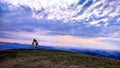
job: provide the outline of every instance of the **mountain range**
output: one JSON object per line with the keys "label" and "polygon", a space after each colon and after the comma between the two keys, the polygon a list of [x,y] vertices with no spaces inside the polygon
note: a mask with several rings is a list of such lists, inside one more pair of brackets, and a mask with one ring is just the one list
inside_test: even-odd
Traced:
{"label": "mountain range", "polygon": [[[79,53],[90,55],[95,56],[107,58],[117,59],[120,60],[120,51],[118,50],[99,50],[95,49],[97,50],[93,49],[86,49],[76,48],[68,47],[56,46],[44,45],[40,45],[37,49],[51,50],[55,50],[66,51],[70,52]],[[0,42],[0,50],[4,50],[17,49],[32,49],[28,47],[31,45],[30,44],[26,44],[14,43],[4,42]]]}

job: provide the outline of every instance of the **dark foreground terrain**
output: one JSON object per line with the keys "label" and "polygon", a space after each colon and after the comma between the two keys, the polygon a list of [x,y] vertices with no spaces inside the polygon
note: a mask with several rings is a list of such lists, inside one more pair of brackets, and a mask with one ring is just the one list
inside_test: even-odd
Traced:
{"label": "dark foreground terrain", "polygon": [[53,50],[55,51],[45,50],[30,50],[21,49],[17,50],[12,50],[0,51],[0,68],[120,68],[120,60],[109,59],[105,58],[101,58],[87,55],[75,53],[68,52],[62,51],[57,51]]}

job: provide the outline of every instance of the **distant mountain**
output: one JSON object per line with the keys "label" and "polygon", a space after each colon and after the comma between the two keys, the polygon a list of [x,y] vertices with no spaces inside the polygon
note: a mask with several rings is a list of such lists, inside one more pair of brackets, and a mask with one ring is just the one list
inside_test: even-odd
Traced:
{"label": "distant mountain", "polygon": [[30,47],[28,46],[30,45],[25,44],[13,43],[4,42],[0,42],[0,50],[13,49],[26,48]]}
{"label": "distant mountain", "polygon": [[[85,54],[90,55],[101,57],[111,58],[115,59],[119,59],[120,61],[120,51],[116,50],[117,51],[107,50],[101,50],[87,49],[73,48],[69,47],[55,46],[51,46],[41,45],[37,48],[39,49],[52,50],[58,50],[72,52]],[[0,42],[0,50],[4,50],[13,49],[29,49],[30,44],[29,46],[29,44],[25,44],[13,43],[4,42]]]}
{"label": "distant mountain", "polygon": [[[101,57],[111,58],[115,59],[119,59],[120,61],[120,50],[99,50],[91,49],[87,49],[73,48],[69,48],[71,49],[66,48],[62,48],[62,50],[67,51],[79,53],[90,55]],[[59,50],[60,50],[60,49],[59,48]]]}
{"label": "distant mountain", "polygon": [[[4,50],[13,49],[31,49],[30,46],[30,44],[26,44],[14,43],[2,42],[0,42],[0,50]],[[37,47],[39,48],[37,49],[43,49],[54,50],[54,48],[49,46],[41,45]],[[32,49],[33,49],[33,48],[32,47]]]}

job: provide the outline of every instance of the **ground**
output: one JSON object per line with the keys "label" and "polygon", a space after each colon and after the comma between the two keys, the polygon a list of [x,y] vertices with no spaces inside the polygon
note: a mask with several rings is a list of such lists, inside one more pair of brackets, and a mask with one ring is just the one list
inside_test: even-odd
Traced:
{"label": "ground", "polygon": [[18,50],[12,50],[0,51],[0,68],[120,68],[120,60],[111,59],[107,58],[98,57],[87,55],[76,53],[62,51],[50,50],[30,50],[24,49],[20,49]]}

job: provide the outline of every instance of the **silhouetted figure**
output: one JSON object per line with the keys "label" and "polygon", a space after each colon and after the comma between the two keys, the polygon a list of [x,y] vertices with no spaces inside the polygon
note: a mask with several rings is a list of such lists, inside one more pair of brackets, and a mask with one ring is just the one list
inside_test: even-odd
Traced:
{"label": "silhouetted figure", "polygon": [[32,46],[35,46],[36,49],[38,46],[38,41],[35,39],[33,39]]}

